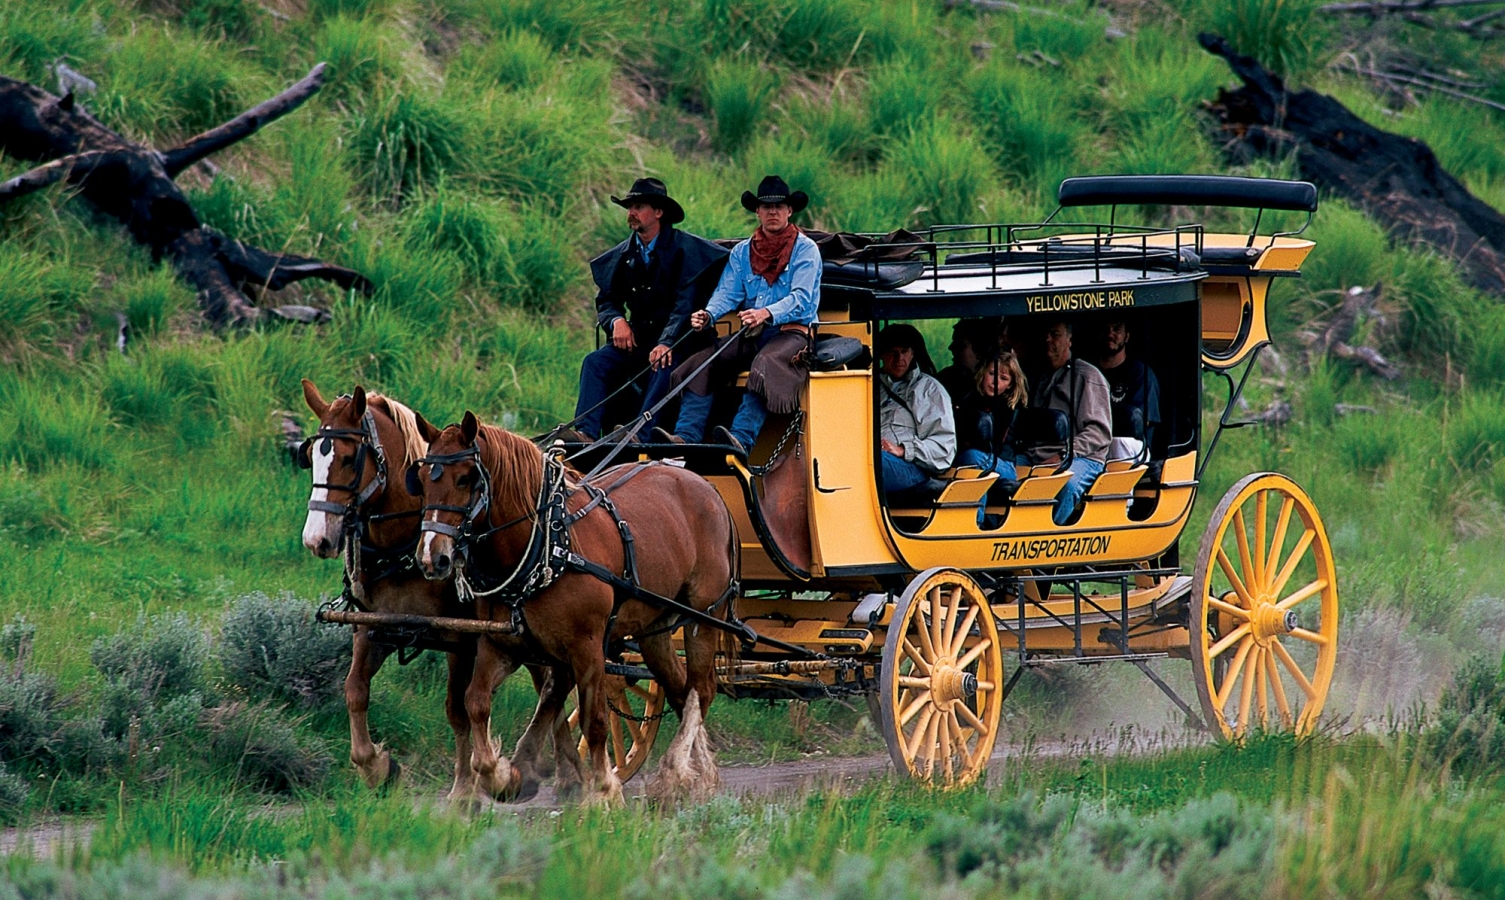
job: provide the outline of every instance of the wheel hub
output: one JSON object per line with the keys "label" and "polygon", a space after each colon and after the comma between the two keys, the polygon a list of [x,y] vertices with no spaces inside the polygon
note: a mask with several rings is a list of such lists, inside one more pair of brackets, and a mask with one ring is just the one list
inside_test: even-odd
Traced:
{"label": "wheel hub", "polygon": [[954,659],[944,658],[937,661],[932,667],[931,686],[931,694],[936,706],[943,710],[949,710],[954,701],[976,694],[976,676],[957,667]]}
{"label": "wheel hub", "polygon": [[1252,629],[1255,639],[1262,644],[1268,642],[1271,638],[1286,634],[1298,627],[1298,618],[1293,610],[1282,610],[1269,602],[1259,602],[1251,617]]}

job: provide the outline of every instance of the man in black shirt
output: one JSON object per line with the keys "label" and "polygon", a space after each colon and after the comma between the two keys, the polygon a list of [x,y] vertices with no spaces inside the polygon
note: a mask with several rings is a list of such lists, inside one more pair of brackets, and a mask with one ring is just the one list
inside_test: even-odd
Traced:
{"label": "man in black shirt", "polygon": [[1109,459],[1135,459],[1141,455],[1152,428],[1160,422],[1158,382],[1154,373],[1144,362],[1127,356],[1127,347],[1131,336],[1128,324],[1122,320],[1108,323],[1104,343],[1104,354],[1097,364],[1108,382],[1113,415],[1113,442],[1109,452]]}
{"label": "man in black shirt", "polygon": [[596,300],[597,322],[609,341],[584,359],[581,370],[575,438],[596,439],[602,432],[605,399],[638,373],[651,368],[641,408],[646,412],[667,394],[675,361],[686,359],[695,348],[672,348],[686,331],[690,314],[701,306],[729,252],[711,242],[673,227],[684,219],[683,207],[669,196],[663,182],[655,178],[638,179],[624,198],[611,197],[612,202],[626,209],[629,238],[591,262],[592,275],[599,290]]}

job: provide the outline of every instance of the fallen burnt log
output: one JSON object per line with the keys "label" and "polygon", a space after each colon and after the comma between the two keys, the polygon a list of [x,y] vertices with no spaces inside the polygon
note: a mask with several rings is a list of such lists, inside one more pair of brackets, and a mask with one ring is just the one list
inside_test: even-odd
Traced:
{"label": "fallen burnt log", "polygon": [[187,168],[298,108],[322,86],[325,66],[321,62],[309,75],[277,96],[173,149],[160,152],[122,137],[80,108],[72,92],[60,98],[28,83],[0,76],[0,153],[43,164],[0,185],[0,204],[63,181],[100,211],[122,222],[136,241],[151,248],[154,258],[169,260],[181,279],[197,290],[199,304],[207,320],[216,327],[253,322],[270,315],[306,322],[315,311],[303,307],[257,308],[245,292],[253,288],[280,289],[309,277],[330,281],[344,289],[371,290],[370,281],[352,270],[291,254],[269,252],[234,240],[202,223],[174,179]]}
{"label": "fallen burnt log", "polygon": [[1421,141],[1382,131],[1358,118],[1337,100],[1309,89],[1291,93],[1280,78],[1263,67],[1257,60],[1237,53],[1221,36],[1203,33],[1198,40],[1205,49],[1224,58],[1245,86],[1235,91],[1221,91],[1212,106],[1230,137],[1230,152],[1284,155],[1293,151],[1302,177],[1364,209],[1399,237],[1426,242],[1462,265],[1470,283],[1496,294],[1505,293],[1505,216],[1474,196],[1441,166],[1432,150]]}

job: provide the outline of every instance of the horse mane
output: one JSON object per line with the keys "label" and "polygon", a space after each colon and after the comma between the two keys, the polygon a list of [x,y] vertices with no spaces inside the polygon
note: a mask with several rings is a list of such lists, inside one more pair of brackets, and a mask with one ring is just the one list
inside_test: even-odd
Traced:
{"label": "horse mane", "polygon": [[405,470],[427,454],[428,442],[421,436],[413,410],[396,400],[381,394],[373,393],[367,395],[368,405],[375,403],[384,407],[389,417],[393,420],[403,439],[403,463],[401,468]]}
{"label": "horse mane", "polygon": [[503,509],[532,513],[542,486],[543,472],[542,452],[531,441],[497,426],[481,424],[478,438],[482,463],[492,475],[492,500],[506,505]]}

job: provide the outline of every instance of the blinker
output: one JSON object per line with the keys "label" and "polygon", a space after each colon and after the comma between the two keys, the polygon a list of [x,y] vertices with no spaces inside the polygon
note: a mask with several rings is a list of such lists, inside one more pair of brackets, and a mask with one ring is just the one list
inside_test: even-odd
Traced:
{"label": "blinker", "polygon": [[314,438],[310,437],[301,442],[297,450],[295,459],[298,466],[303,469],[312,469],[312,462],[310,453],[312,440]]}
{"label": "blinker", "polygon": [[320,451],[322,455],[330,455],[333,451],[333,439],[329,436],[325,436],[320,446]]}
{"label": "blinker", "polygon": [[408,467],[405,473],[405,487],[409,494],[415,496],[422,496],[422,489],[419,471],[417,463]]}
{"label": "blinker", "polygon": [[433,463],[431,466],[430,480],[437,482],[443,475],[443,463]]}

